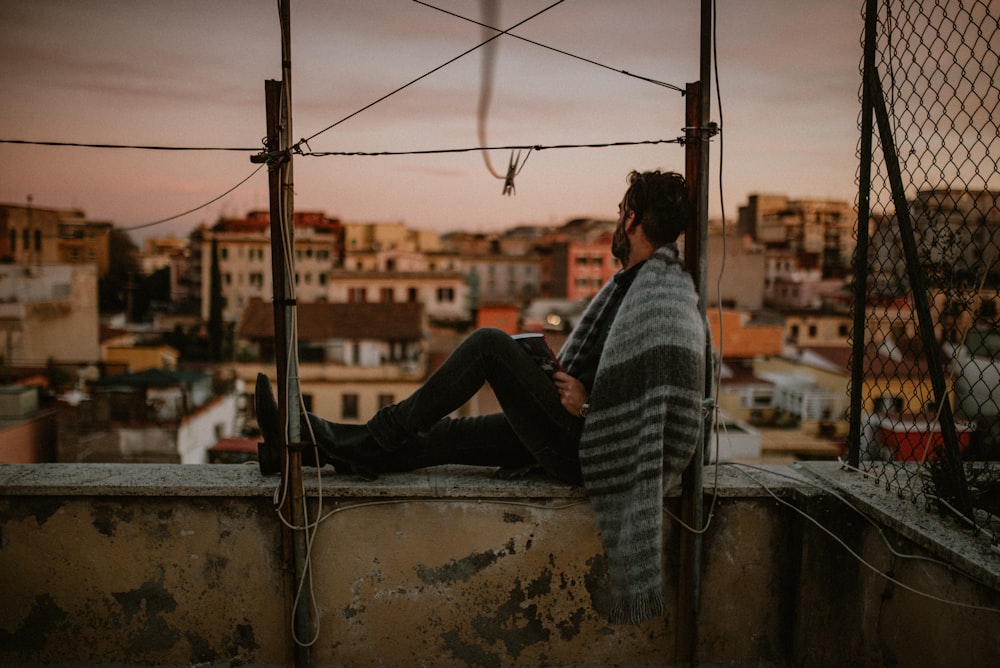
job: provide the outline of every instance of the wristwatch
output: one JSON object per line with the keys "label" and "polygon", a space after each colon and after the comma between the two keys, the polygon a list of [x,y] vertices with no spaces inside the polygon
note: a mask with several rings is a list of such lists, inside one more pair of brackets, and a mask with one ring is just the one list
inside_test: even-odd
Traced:
{"label": "wristwatch", "polygon": [[588,403],[584,403],[580,406],[579,413],[579,417],[586,417],[590,407],[589,401]]}

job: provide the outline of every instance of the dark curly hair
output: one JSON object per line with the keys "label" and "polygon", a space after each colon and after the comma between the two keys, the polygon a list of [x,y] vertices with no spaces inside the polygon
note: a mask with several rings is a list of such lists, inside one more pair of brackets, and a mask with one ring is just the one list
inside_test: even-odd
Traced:
{"label": "dark curly hair", "polygon": [[634,212],[646,236],[656,248],[675,241],[686,228],[689,215],[688,194],[684,177],[675,172],[648,171],[640,172],[632,170],[627,177],[628,188],[624,197],[625,210]]}

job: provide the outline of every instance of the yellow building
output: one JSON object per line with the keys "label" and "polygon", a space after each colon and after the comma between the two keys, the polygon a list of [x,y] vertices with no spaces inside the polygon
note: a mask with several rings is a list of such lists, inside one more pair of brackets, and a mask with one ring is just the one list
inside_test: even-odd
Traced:
{"label": "yellow building", "polygon": [[32,206],[30,200],[27,206],[0,204],[0,256],[15,262],[30,264],[92,263],[97,265],[99,275],[106,273],[109,267],[109,234],[113,226],[110,222],[88,221],[83,211],[40,208]]}

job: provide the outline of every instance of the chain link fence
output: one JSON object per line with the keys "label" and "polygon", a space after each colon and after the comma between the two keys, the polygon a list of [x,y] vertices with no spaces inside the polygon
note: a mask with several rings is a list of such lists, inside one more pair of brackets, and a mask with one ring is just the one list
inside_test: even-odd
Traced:
{"label": "chain link fence", "polygon": [[869,221],[867,231],[860,223],[856,259],[854,332],[852,350],[850,462],[901,496],[931,507],[952,510],[996,542],[1000,536],[1000,205],[1000,30],[996,8],[990,1],[931,0],[870,2],[866,3],[860,115],[859,221]]}

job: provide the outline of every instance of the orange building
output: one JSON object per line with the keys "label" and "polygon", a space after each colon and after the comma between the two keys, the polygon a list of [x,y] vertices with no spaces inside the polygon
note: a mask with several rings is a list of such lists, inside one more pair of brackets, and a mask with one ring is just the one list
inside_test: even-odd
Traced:
{"label": "orange building", "polygon": [[717,352],[721,349],[723,359],[753,358],[760,356],[776,356],[782,353],[784,334],[784,327],[780,324],[772,324],[752,321],[749,313],[737,311],[725,310],[720,313],[718,309],[709,309],[706,315],[712,336],[713,348]]}

